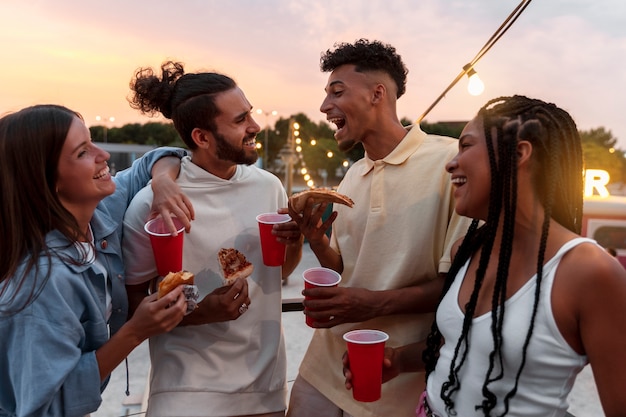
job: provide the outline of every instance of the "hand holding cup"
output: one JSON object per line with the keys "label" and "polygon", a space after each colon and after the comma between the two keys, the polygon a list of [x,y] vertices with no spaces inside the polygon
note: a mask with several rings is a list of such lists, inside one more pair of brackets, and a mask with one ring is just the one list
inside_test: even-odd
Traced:
{"label": "hand holding cup", "polygon": [[347,343],[349,367],[351,374],[351,384],[353,391],[353,398],[358,401],[365,402],[371,402],[376,401],[381,398],[382,390],[382,383],[383,363],[385,347],[385,343],[388,339],[388,335],[384,332],[377,330],[355,330],[345,333],[343,337]]}

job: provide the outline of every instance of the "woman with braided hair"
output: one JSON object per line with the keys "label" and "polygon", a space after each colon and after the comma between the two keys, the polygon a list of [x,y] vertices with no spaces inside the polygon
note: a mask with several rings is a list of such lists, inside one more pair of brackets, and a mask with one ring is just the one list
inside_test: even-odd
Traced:
{"label": "woman with braided hair", "polygon": [[[432,330],[426,341],[397,348],[387,348],[383,379],[388,380],[403,372],[427,370],[427,385],[417,416],[564,416],[568,407],[567,397],[581,369],[590,362],[606,416],[626,416],[626,396],[622,395],[626,382],[626,271],[593,240],[580,237],[583,197],[583,163],[580,139],[574,122],[568,113],[552,104],[521,96],[491,99],[465,127],[460,137],[458,154],[445,166],[455,187],[456,213],[475,219],[466,236],[453,250],[454,261],[448,274]],[[349,364],[345,357],[346,388],[352,388]]]}

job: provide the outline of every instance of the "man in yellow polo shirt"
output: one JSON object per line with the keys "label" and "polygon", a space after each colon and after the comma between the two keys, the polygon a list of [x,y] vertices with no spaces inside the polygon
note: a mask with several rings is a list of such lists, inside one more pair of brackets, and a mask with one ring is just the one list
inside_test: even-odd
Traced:
{"label": "man in yellow polo shirt", "polygon": [[[321,288],[305,290],[305,294],[316,299],[305,301],[305,313],[315,320],[316,330],[301,365],[291,393],[288,417],[350,416],[359,417],[413,416],[426,381],[421,373],[404,374],[383,385],[382,399],[371,403],[359,403],[352,398],[352,392],[345,389],[341,359],[347,347],[341,336],[347,331],[359,328],[379,329],[389,334],[388,345],[396,346],[424,339],[428,334],[443,282],[440,278],[450,268],[450,246],[466,233],[470,221],[455,214],[450,178],[444,167],[457,153],[457,139],[425,134],[418,126],[404,127],[397,118],[396,101],[405,91],[407,69],[393,47],[380,42],[361,39],[352,44],[342,42],[321,56],[321,70],[330,74],[326,88],[326,97],[320,109],[337,128],[335,139],[343,152],[360,143],[364,146],[365,156],[350,168],[337,190],[355,200],[354,208],[335,206],[336,211],[324,222],[320,221],[325,205],[315,209],[310,203],[302,214],[291,211],[321,264],[342,273],[342,282],[338,288]],[[332,224],[330,240],[324,233]]]}

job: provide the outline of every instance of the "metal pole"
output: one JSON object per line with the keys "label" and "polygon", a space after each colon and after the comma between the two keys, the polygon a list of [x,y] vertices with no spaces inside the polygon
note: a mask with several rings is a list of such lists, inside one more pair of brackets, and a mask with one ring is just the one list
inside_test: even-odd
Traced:
{"label": "metal pole", "polygon": [[266,117],[266,122],[264,138],[264,144],[265,160],[263,166],[263,168],[267,170],[269,166],[269,157],[268,138],[268,134],[269,126],[267,122],[267,114]]}
{"label": "metal pole", "polygon": [[292,121],[290,123],[289,149],[287,168],[286,173],[286,191],[288,196],[291,196],[292,192],[293,176],[293,166],[294,162],[293,159],[295,151],[294,150],[294,145]]}

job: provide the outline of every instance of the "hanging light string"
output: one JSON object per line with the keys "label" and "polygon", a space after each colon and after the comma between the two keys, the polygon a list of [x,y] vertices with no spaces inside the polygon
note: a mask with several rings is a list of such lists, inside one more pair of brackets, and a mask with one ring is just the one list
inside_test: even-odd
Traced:
{"label": "hanging light string", "polygon": [[[298,171],[307,187],[312,188],[316,188],[318,187],[313,177],[313,173],[309,171],[305,161],[303,152],[304,150],[302,137],[299,136],[295,138],[295,150],[298,160],[293,169]],[[335,151],[320,144],[321,143],[312,137],[308,144],[313,148],[316,148],[325,154],[328,159],[334,159],[337,155]],[[341,165],[344,170],[348,167],[350,163],[347,159],[342,159]]]}
{"label": "hanging light string", "polygon": [[522,0],[490,38],[487,42],[470,62],[463,66],[462,70],[443,92],[428,108],[417,120],[415,123],[419,125],[424,118],[463,77],[473,70],[474,65],[482,58],[515,22],[530,3],[533,0]]}
{"label": "hanging light string", "polygon": [[[300,166],[299,172],[302,176],[304,181],[309,188],[315,188],[317,187],[313,178],[307,167],[303,157],[302,138],[299,144],[297,140],[295,149],[299,160]],[[320,144],[317,140],[313,139],[309,143],[311,147],[317,148],[326,155],[328,159],[334,158],[335,154],[331,149],[326,148]]]}

